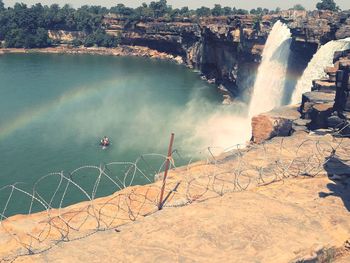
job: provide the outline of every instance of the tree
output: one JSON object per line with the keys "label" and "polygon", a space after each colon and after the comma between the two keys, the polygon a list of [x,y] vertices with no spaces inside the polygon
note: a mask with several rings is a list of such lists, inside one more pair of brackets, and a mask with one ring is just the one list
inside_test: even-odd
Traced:
{"label": "tree", "polygon": [[136,20],[137,19],[141,19],[151,17],[153,17],[153,14],[152,10],[148,7],[146,3],[143,3],[143,5],[139,7],[137,7],[134,11]]}
{"label": "tree", "polygon": [[250,10],[250,14],[257,15],[261,15],[268,14],[269,12],[269,10],[265,8],[264,9],[260,7],[256,8],[258,9],[254,9]]}
{"label": "tree", "polygon": [[223,14],[226,16],[233,14],[232,8],[227,6],[226,5],[223,9]]}
{"label": "tree", "polygon": [[334,1],[335,0],[321,0],[321,2],[317,3],[316,8],[319,10],[326,10],[335,11],[339,11],[340,9],[336,4]]}
{"label": "tree", "polygon": [[0,12],[4,10],[5,10],[4,4],[2,0],[0,0]]}
{"label": "tree", "polygon": [[250,12],[250,14],[255,15],[257,14],[257,10],[255,9],[251,9]]}
{"label": "tree", "polygon": [[211,14],[214,16],[219,16],[223,15],[223,10],[220,4],[215,4],[213,9],[211,10]]}
{"label": "tree", "polygon": [[179,14],[180,12],[180,15],[184,16],[188,16],[190,12],[189,8],[186,6],[181,8]]}
{"label": "tree", "polygon": [[201,8],[196,9],[196,15],[200,17],[209,16],[211,15],[211,11],[210,8],[202,6]]}
{"label": "tree", "polygon": [[247,15],[249,12],[247,10],[243,9],[237,9],[236,13],[239,15]]}
{"label": "tree", "polygon": [[171,10],[168,10],[167,1],[168,0],[161,0],[157,2],[151,2],[149,6],[153,11],[156,18],[163,17],[167,12]]}
{"label": "tree", "polygon": [[256,16],[253,22],[253,28],[255,32],[259,33],[261,30],[261,25],[262,17],[260,16]]}
{"label": "tree", "polygon": [[301,4],[297,4],[295,5],[290,9],[293,10],[304,11],[305,9]]}
{"label": "tree", "polygon": [[111,8],[110,11],[113,13],[123,16],[131,16],[134,12],[135,11],[131,8],[127,7],[123,4],[117,4],[117,6]]}

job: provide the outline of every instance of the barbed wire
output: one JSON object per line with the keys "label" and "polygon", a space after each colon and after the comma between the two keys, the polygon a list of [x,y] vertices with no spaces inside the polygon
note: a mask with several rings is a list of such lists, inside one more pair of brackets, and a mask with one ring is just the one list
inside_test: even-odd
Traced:
{"label": "barbed wire", "polygon": [[[0,222],[0,262],[10,262],[21,256],[31,255],[45,252],[60,243],[84,238],[98,232],[116,228],[158,211],[159,196],[162,185],[162,170],[167,159],[165,155],[153,153],[142,155],[133,162],[112,162],[97,166],[89,165],[80,167],[70,172],[58,172],[48,174],[40,178],[30,187],[22,183],[7,185],[0,188]],[[330,136],[303,136],[295,136],[284,138],[275,138],[260,145],[238,145],[225,149],[209,147],[199,152],[195,158],[188,158],[187,164],[177,168],[176,163],[183,164],[185,159],[179,150],[173,150],[165,191],[164,207],[179,207],[221,196],[227,193],[244,191],[256,187],[264,186],[276,182],[295,177],[314,177],[326,173],[325,168],[330,159],[336,157],[344,158],[350,145],[349,139]],[[15,215],[19,206],[26,215]],[[111,195],[102,197],[106,189]],[[135,186],[141,181],[144,186]],[[71,205],[73,199],[79,203]],[[216,155],[219,150],[224,153]]]}

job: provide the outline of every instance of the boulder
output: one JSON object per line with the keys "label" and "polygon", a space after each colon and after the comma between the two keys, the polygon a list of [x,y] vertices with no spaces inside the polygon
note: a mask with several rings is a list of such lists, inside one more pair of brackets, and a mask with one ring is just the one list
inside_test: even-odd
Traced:
{"label": "boulder", "polygon": [[293,121],[300,118],[300,114],[298,111],[296,106],[287,106],[278,108],[266,113],[260,114],[252,118],[252,141],[255,143],[261,143],[274,137],[279,136],[289,136],[293,131]]}

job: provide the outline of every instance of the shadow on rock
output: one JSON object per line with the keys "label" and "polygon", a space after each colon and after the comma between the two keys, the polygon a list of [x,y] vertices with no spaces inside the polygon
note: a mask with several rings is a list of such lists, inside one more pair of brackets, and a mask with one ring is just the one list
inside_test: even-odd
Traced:
{"label": "shadow on rock", "polygon": [[329,177],[333,182],[326,185],[330,192],[326,193],[327,192],[320,192],[318,197],[325,198],[331,196],[335,196],[341,198],[343,202],[346,209],[350,212],[350,160],[343,160],[334,154],[330,155],[332,156],[326,158],[326,163],[325,161],[324,167]]}

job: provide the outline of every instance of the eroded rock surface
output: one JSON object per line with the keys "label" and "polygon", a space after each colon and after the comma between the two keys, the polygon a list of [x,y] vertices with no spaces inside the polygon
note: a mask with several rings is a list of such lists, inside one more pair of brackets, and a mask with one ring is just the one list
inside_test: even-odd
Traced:
{"label": "eroded rock surface", "polygon": [[[341,173],[345,170],[333,161],[327,166],[330,157],[342,160],[347,159],[350,139],[339,139],[328,136],[311,136],[304,133],[297,133],[290,137],[273,139],[263,145],[251,145],[247,149],[229,152],[224,155],[171,171],[168,178],[166,193],[169,197],[162,212],[156,212],[157,198],[161,182],[146,186],[131,187],[106,198],[95,199],[93,207],[90,202],[81,203],[58,211],[51,211],[50,217],[45,213],[34,214],[30,216],[16,216],[4,221],[0,229],[0,254],[3,259],[24,251],[22,245],[29,243],[38,246],[50,245],[51,249],[46,249],[39,255],[17,257],[13,262],[102,262],[138,262],[173,261],[206,262],[209,257],[211,262],[231,261],[236,262],[296,262],[300,259],[313,258],[320,251],[326,251],[330,248],[343,248],[350,235],[350,214],[349,177],[343,175],[332,181],[328,179],[327,174]],[[55,243],[63,234],[68,236],[66,241],[76,239],[75,241]],[[110,225],[114,226],[111,230],[100,231]],[[69,222],[74,228],[67,228],[65,221]],[[33,238],[39,234],[40,243]],[[340,255],[336,254],[336,260],[340,259]],[[96,218],[101,221],[97,226]],[[45,232],[39,231],[42,226]]]}
{"label": "eroded rock surface", "polygon": [[118,228],[118,232],[112,231],[102,232],[82,240],[64,244],[40,255],[30,257],[20,258],[14,262],[65,262],[69,260],[75,262],[101,262],[101,260],[111,262],[207,262],[210,257],[210,262],[221,262],[225,261],[238,262],[297,262],[297,259],[310,259],[315,258],[316,252],[330,246],[340,247],[348,237],[350,233],[350,213],[344,205],[342,199],[336,194],[343,190],[344,196],[349,189],[345,186],[339,185],[326,178],[297,179],[245,192],[233,194],[228,194],[222,197],[176,209],[167,209],[160,213],[144,218],[137,222]]}

